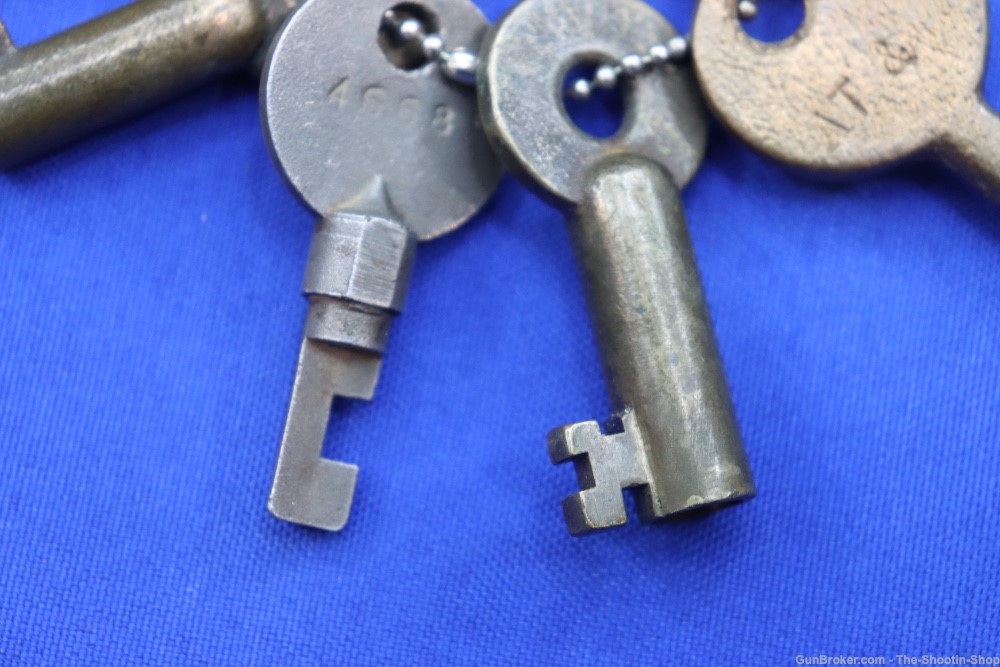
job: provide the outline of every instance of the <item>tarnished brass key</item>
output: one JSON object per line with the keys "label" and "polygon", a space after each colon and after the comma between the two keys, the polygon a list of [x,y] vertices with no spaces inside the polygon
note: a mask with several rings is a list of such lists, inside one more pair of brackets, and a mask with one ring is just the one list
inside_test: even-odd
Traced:
{"label": "tarnished brass key", "polygon": [[693,48],[696,70],[708,102],[718,117],[742,139],[772,158],[812,172],[846,174],[889,166],[911,157],[937,157],[995,198],[1000,198],[1000,116],[985,104],[981,93],[988,43],[987,0],[805,0],[805,20],[796,34],[780,44],[766,44],[746,34],[739,18],[739,0],[701,0],[693,31]]}
{"label": "tarnished brass key", "polygon": [[38,43],[16,48],[0,22],[0,166],[9,167],[41,156],[47,152],[148,109],[217,76],[227,74],[262,59],[270,37],[301,0],[140,0]]}
{"label": "tarnished brass key", "polygon": [[511,169],[544,198],[565,212],[586,287],[616,412],[604,432],[594,420],[557,428],[549,434],[549,453],[554,463],[574,462],[582,489],[562,503],[568,528],[575,535],[622,525],[627,521],[623,489],[636,487],[640,514],[645,521],[674,518],[729,506],[754,497],[755,487],[732,404],[681,203],[680,188],[694,176],[704,155],[707,133],[705,112],[691,74],[677,67],[637,77],[628,88],[628,107],[624,128],[604,142],[583,132],[571,121],[561,102],[564,78],[576,65],[601,61],[633,62],[636,50],[670,42],[677,32],[655,10],[638,0],[525,0],[500,20],[486,40],[479,72],[480,106],[487,132]]}

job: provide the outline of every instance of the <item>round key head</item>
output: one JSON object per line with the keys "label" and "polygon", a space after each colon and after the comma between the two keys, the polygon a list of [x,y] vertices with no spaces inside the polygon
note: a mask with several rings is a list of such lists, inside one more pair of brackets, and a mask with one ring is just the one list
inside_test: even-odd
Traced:
{"label": "round key head", "polygon": [[710,107],[727,126],[757,149],[773,158],[811,171],[845,173],[888,165],[935,145],[956,121],[980,103],[988,40],[988,18],[985,0],[805,0],[805,20],[797,33],[783,42],[772,44],[757,41],[745,32],[738,17],[738,0],[701,0],[693,32],[694,65]]}
{"label": "round key head", "polygon": [[666,72],[648,72],[624,84],[626,108],[623,126],[612,138],[601,140],[582,131],[571,119],[563,103],[566,75],[576,66],[619,62],[627,54],[641,53],[655,45],[664,44],[678,33],[658,12],[639,0],[525,0],[513,8],[492,30],[483,47],[478,79],[481,112],[488,135],[506,163],[543,197],[559,205],[572,205],[580,201],[586,186],[586,175],[596,162],[616,151],[643,155],[664,166],[680,187],[692,178],[703,159],[707,138],[705,113],[693,76],[680,67],[666,66]]}
{"label": "round key head", "polygon": [[440,33],[450,50],[461,48],[477,51],[489,24],[470,0],[423,0],[393,5],[393,0],[309,0],[291,17],[275,43],[265,66],[261,108],[267,142],[278,169],[301,200],[317,214],[325,215],[368,190],[373,182],[381,180],[402,223],[419,239],[426,240],[450,231],[473,216],[494,191],[503,172],[480,126],[475,90],[447,79],[436,62],[427,60],[417,42],[398,40],[400,33],[386,29],[390,16],[397,21],[409,20],[427,33]]}

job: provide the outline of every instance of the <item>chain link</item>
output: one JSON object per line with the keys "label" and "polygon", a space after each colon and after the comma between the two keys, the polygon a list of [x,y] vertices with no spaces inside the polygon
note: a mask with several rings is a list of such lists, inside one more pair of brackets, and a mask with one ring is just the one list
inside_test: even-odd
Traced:
{"label": "chain link", "polygon": [[400,16],[392,9],[386,11],[383,17],[383,24],[389,28],[400,42],[419,45],[424,57],[430,62],[437,62],[447,78],[468,85],[474,85],[478,63],[478,55],[464,48],[448,49],[441,34],[430,32],[422,21],[412,16]]}
{"label": "chain link", "polygon": [[677,35],[664,44],[657,44],[651,47],[643,54],[630,54],[623,57],[618,63],[599,66],[591,79],[579,79],[571,84],[566,93],[569,97],[579,100],[586,100],[598,89],[614,89],[623,78],[634,78],[656,67],[684,61],[688,58],[690,50],[688,37]]}
{"label": "chain link", "polygon": [[[677,35],[665,43],[653,45],[643,54],[636,53],[624,56],[619,63],[600,65],[591,79],[579,79],[573,82],[566,91],[567,96],[580,100],[587,100],[596,89],[614,89],[623,78],[634,78],[656,67],[686,61],[691,53],[689,37]],[[423,22],[412,16],[399,16],[391,9],[384,14],[384,21],[402,43],[420,43],[420,49],[428,62],[438,62],[445,76],[457,82],[467,85],[474,85],[478,66],[478,55],[464,48],[448,49],[443,37],[435,32],[428,32]],[[750,21],[758,15],[757,0],[741,0],[738,4],[738,15],[741,20]]]}
{"label": "chain link", "polygon": [[[588,100],[596,89],[614,89],[623,78],[634,78],[655,67],[687,60],[690,54],[690,38],[685,36],[676,36],[664,44],[653,45],[645,54],[631,54],[623,57],[619,63],[599,66],[591,79],[580,79],[574,82],[567,91],[567,95],[575,99]],[[754,19],[759,11],[755,0],[741,0],[738,5],[738,15],[741,20],[748,21]]]}
{"label": "chain link", "polygon": [[757,0],[740,0],[738,7],[738,14],[740,19],[746,21],[752,20],[757,16],[758,10]]}

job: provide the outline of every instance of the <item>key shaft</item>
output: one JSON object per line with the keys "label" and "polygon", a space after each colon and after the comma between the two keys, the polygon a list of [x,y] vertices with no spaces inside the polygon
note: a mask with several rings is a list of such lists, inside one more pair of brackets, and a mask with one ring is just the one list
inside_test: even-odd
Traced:
{"label": "key shaft", "polygon": [[576,534],[623,524],[626,520],[621,488],[638,487],[641,518],[650,521],[685,513],[707,510],[753,498],[755,492],[683,211],[679,189],[659,165],[639,156],[620,155],[599,162],[588,177],[583,200],[568,221],[587,291],[616,416],[609,435],[600,436],[596,422],[557,429],[550,435],[550,453],[555,463],[581,458],[583,486],[593,486],[566,500],[563,506],[571,532]]}
{"label": "key shaft", "polygon": [[30,46],[16,49],[0,26],[0,167],[6,168],[28,161],[153,107],[210,80],[246,67],[261,55],[268,39],[300,0],[141,0]]}

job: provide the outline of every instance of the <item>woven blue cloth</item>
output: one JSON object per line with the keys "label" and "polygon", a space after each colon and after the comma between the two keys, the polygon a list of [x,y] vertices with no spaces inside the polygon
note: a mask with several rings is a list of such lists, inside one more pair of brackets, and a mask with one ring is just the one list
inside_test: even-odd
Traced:
{"label": "woven blue cloth", "polygon": [[[544,435],[555,425],[608,416],[608,405],[579,281],[561,216],[509,178],[488,210],[461,231],[421,248],[406,313],[396,321],[376,401],[337,405],[327,453],[362,467],[354,512],[343,534],[326,535],[277,522],[265,509],[306,309],[299,290],[313,222],[276,176],[262,141],[254,83],[231,78],[0,179],[0,665],[784,665],[815,654],[868,656],[1000,654],[1000,228],[998,208],[944,170],[921,164],[842,184],[821,184],[792,175],[715,127],[707,163],[685,194],[690,225],[760,495],[751,503],[693,523],[628,527],[582,540],[567,536],[558,503],[577,488],[572,470],[548,462]],[[0,0],[0,11],[16,42],[29,43],[124,3],[120,0]],[[655,1],[682,29],[689,27],[694,0]],[[1000,105],[999,75],[987,77],[987,98]],[[481,0],[494,20],[511,2]],[[1000,43],[993,44],[991,65],[1000,65]]]}

